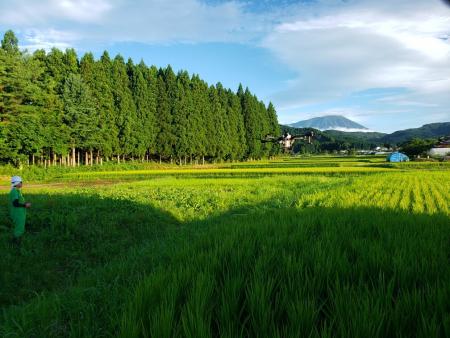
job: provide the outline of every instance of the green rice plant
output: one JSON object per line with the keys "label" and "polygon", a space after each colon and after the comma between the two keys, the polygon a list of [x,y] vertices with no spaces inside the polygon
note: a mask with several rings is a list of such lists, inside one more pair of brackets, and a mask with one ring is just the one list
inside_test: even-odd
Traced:
{"label": "green rice plant", "polygon": [[[280,337],[383,336],[448,336],[450,331],[448,247],[450,188],[449,171],[432,167],[377,167],[384,160],[376,158],[338,158],[329,156],[246,163],[244,168],[229,163],[201,170],[190,166],[147,167],[138,163],[132,166],[44,171],[35,174],[40,180],[25,185],[24,194],[34,205],[28,212],[27,233],[19,251],[10,246],[10,222],[0,229],[0,305],[0,337],[80,337],[103,336],[144,337],[212,336],[235,337],[262,336]],[[7,220],[6,197],[0,204],[0,218]]]}
{"label": "green rice plant", "polygon": [[[172,326],[183,329],[174,335],[183,336],[192,335],[192,327],[198,327],[198,336],[210,336],[216,332],[223,332],[227,336],[294,336],[298,333],[305,336],[324,335],[331,331],[338,336],[366,336],[379,337],[399,334],[407,336],[418,332],[441,335],[447,329],[436,318],[444,317],[447,310],[430,308],[426,304],[444,302],[435,294],[423,293],[424,288],[434,288],[435,283],[445,283],[450,277],[450,271],[439,264],[431,266],[427,262],[442,262],[446,260],[443,248],[436,241],[444,244],[440,236],[448,230],[447,216],[434,216],[418,217],[404,213],[384,212],[377,209],[322,210],[320,215],[312,208],[299,213],[286,209],[259,216],[249,216],[237,224],[231,224],[225,219],[207,221],[213,224],[194,246],[178,253],[167,268],[149,276],[137,290],[151,288],[161,274],[168,278],[188,269],[193,277],[190,282],[182,281],[188,296],[174,308],[180,319]],[[127,325],[140,322],[141,313],[150,313],[144,309],[135,312],[132,299],[127,311]],[[196,276],[210,279],[204,295],[196,290]],[[235,247],[242,247],[246,254],[238,253],[239,261],[227,261],[234,253]],[[411,326],[409,320],[418,316],[425,319]],[[361,217],[371,211],[371,219],[366,219],[364,224],[360,223]],[[191,305],[196,296],[201,297],[198,308]],[[136,302],[147,296],[138,290]],[[122,334],[126,335],[134,330],[122,329]],[[398,224],[397,219],[401,216],[404,223]],[[210,310],[207,316],[202,309],[206,308]],[[238,264],[244,265],[246,269],[239,269]],[[217,265],[221,260],[229,263]],[[209,322],[209,330],[203,326]],[[379,226],[382,219],[385,226]],[[402,312],[403,317],[395,317]],[[163,290],[163,294],[171,296]]]}

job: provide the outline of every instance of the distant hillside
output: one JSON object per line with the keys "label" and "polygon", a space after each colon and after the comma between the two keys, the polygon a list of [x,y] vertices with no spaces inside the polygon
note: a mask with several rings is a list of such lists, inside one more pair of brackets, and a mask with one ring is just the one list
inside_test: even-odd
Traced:
{"label": "distant hillside", "polygon": [[312,128],[298,128],[285,125],[280,125],[280,128],[283,133],[288,131],[291,135],[300,134],[312,131],[315,133],[314,139],[320,143],[325,142],[335,142],[366,143],[375,144],[381,143],[380,138],[387,134],[375,132],[348,132],[332,130],[328,130],[322,131],[318,129]]}
{"label": "distant hillside", "polygon": [[322,131],[312,128],[297,128],[289,126],[280,125],[281,132],[289,132],[291,135],[302,134],[313,130],[315,134],[311,146],[302,142],[299,142],[294,145],[294,152],[299,152],[306,151],[311,153],[329,151],[355,149],[372,149],[377,146],[383,144],[375,137],[379,137],[385,134],[372,132],[367,134],[363,132],[359,133],[342,132],[332,130]]}
{"label": "distant hillside", "polygon": [[414,138],[419,138],[423,139],[430,138],[438,138],[442,136],[446,136],[450,135],[450,122],[446,122],[442,123],[435,123],[423,125],[422,127],[403,130],[397,131],[391,134],[385,135],[378,140],[384,143],[397,144],[407,141]]}
{"label": "distant hillside", "polygon": [[346,137],[359,138],[369,140],[374,140],[379,139],[387,135],[388,134],[377,132],[349,132],[334,130],[325,130],[324,133],[335,138],[342,138]]}
{"label": "distant hillside", "polygon": [[[302,133],[313,130],[315,133],[313,149],[308,146],[312,152],[316,151],[320,152],[325,150],[330,151],[334,150],[355,149],[372,149],[377,146],[381,146],[385,144],[398,145],[414,138],[427,139],[436,139],[442,136],[446,136],[450,135],[450,121],[443,123],[438,123],[428,124],[418,128],[397,131],[391,134],[387,134],[375,132],[347,132],[332,130],[321,131],[317,129],[309,128],[297,128],[284,125],[280,125],[282,132],[288,132],[293,135]],[[295,149],[298,149],[303,146],[300,142]]]}
{"label": "distant hillside", "polygon": [[297,123],[290,124],[291,127],[300,128],[314,128],[320,130],[329,130],[352,131],[364,131],[369,129],[351,120],[339,115],[330,115],[328,116],[318,117],[296,122]]}

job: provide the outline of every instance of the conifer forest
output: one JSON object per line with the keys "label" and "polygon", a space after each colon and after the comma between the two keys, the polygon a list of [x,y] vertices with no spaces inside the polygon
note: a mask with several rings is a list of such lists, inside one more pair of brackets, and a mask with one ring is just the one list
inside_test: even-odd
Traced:
{"label": "conifer forest", "polygon": [[82,164],[100,164],[104,161],[149,160],[170,162],[179,164],[256,159],[273,155],[279,150],[272,144],[263,144],[259,141],[264,135],[280,133],[276,112],[272,103],[266,105],[241,84],[236,93],[220,84],[210,85],[195,74],[191,75],[186,71],[174,72],[170,65],[164,68],[148,66],[142,61],[136,65],[130,58],[126,62],[121,55],[111,56],[105,51],[97,61],[90,51],[79,57],[74,49],[61,50],[54,48],[50,51],[38,50],[32,53],[19,51],[18,40],[13,31],[7,31],[1,41],[0,56],[0,160],[18,165],[23,164],[59,165],[74,166]]}

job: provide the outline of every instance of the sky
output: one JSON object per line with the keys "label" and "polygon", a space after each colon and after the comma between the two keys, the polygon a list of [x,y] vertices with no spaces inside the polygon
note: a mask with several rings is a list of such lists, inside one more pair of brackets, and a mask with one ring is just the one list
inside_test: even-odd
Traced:
{"label": "sky", "polygon": [[196,74],[211,84],[220,83],[236,91],[240,83],[266,103],[273,102],[277,110],[279,122],[285,124],[323,115],[343,115],[375,131],[385,132],[418,127],[426,123],[450,121],[450,6],[443,0],[179,0],[38,0],[0,0],[0,35],[10,28],[18,35],[20,48],[30,50],[74,47],[80,56],[90,50],[98,58],[105,49],[113,56],[117,54],[160,67],[170,64],[175,71],[183,69]]}

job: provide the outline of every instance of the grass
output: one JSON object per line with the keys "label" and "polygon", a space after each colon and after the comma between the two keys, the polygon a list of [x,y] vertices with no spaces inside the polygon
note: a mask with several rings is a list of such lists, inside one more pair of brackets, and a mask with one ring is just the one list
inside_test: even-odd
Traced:
{"label": "grass", "polygon": [[[9,337],[175,337],[243,336],[298,337],[356,336],[360,337],[411,336],[436,337],[450,335],[450,268],[447,263],[450,256],[450,171],[435,162],[418,167],[407,165],[380,168],[381,158],[292,158],[290,159],[218,166],[206,169],[168,167],[164,170],[136,165],[123,171],[100,168],[42,171],[31,185],[24,185],[24,196],[33,203],[22,248],[17,250],[9,245],[8,222],[0,232],[0,307],[0,336]],[[0,211],[1,219],[7,219],[6,197]]]}
{"label": "grass", "polygon": [[[122,319],[121,337],[150,336],[154,337],[195,336],[253,337],[257,336],[278,337],[325,336],[354,337],[419,336],[445,336],[450,334],[450,321],[448,303],[450,299],[448,284],[450,270],[445,266],[447,258],[443,253],[448,245],[448,225],[445,216],[413,216],[404,212],[386,212],[375,208],[337,209],[315,209],[302,210],[280,209],[234,221],[221,217],[208,221],[209,229],[199,240],[175,253],[171,264],[154,272],[140,283]],[[366,218],[371,215],[370,219],[361,224],[360,220]]]}

